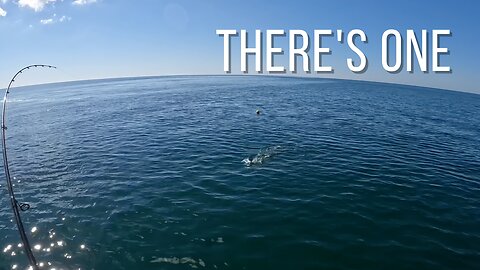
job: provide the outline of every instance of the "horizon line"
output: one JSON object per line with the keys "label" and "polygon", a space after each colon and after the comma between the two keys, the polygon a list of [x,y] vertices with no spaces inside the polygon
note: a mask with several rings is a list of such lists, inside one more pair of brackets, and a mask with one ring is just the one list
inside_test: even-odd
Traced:
{"label": "horizon line", "polygon": [[[32,84],[28,84],[16,86],[12,86],[11,88],[18,88],[48,85],[82,82],[98,81],[119,80],[148,79],[167,77],[190,77],[213,76],[226,77],[230,76],[239,77],[266,77],[308,79],[313,79],[334,80],[356,82],[363,82],[368,83],[383,84],[421,88],[456,92],[470,94],[480,95],[480,92],[474,92],[462,90],[443,88],[428,86],[403,83],[379,81],[342,78],[334,78],[310,76],[284,74],[286,75],[278,74],[166,74],[162,75],[149,75],[129,76],[94,78],[86,79],[70,80]],[[5,91],[5,87],[0,89]]]}

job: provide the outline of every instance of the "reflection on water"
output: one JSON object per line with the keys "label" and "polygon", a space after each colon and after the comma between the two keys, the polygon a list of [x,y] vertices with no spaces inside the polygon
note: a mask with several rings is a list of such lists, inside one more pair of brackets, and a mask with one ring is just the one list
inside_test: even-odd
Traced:
{"label": "reflection on water", "polygon": [[[38,266],[42,269],[83,269],[81,268],[75,268],[68,262],[74,258],[74,256],[88,256],[88,250],[85,244],[81,244],[77,246],[71,246],[66,241],[55,236],[55,232],[53,228],[46,230],[40,230],[37,226],[33,226],[30,231],[31,232],[30,241],[32,243],[32,247],[38,262]],[[26,269],[31,267],[24,263],[26,257],[25,256],[23,245],[22,243],[16,244],[13,243],[5,245],[3,252],[6,256],[10,256],[14,258],[20,257],[20,258],[12,260],[11,269]],[[65,260],[62,262],[49,261],[48,258],[57,258],[61,255]],[[65,217],[60,220],[64,221]]]}

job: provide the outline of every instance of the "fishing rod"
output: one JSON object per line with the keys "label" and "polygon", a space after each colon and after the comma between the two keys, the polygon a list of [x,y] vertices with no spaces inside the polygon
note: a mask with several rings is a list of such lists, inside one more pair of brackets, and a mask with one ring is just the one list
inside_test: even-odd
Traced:
{"label": "fishing rod", "polygon": [[30,267],[35,270],[38,270],[38,266],[34,255],[27,237],[20,214],[19,210],[24,211],[28,210],[30,207],[30,205],[26,203],[19,203],[16,199],[10,174],[7,155],[6,138],[6,109],[8,94],[10,93],[10,89],[17,76],[26,70],[33,68],[51,68],[56,69],[56,67],[48,65],[30,65],[23,68],[16,73],[11,80],[5,92],[3,102],[2,121],[1,125],[2,133],[2,144],[4,167],[8,190],[10,198],[11,206],[14,214],[15,220],[23,245],[26,254],[30,263]]}

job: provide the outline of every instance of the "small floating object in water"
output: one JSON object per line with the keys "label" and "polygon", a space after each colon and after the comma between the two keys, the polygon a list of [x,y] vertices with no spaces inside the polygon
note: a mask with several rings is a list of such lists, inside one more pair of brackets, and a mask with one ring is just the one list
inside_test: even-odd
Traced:
{"label": "small floating object in water", "polygon": [[258,114],[259,116],[261,112],[258,108],[256,111],[257,116]]}

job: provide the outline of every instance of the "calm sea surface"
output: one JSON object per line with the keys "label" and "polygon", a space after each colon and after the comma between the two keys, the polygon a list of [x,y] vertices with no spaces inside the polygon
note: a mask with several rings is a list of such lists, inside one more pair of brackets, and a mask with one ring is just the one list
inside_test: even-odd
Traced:
{"label": "calm sea surface", "polygon": [[[46,269],[378,269],[480,269],[480,95],[405,86],[339,80],[235,76],[189,76],[80,82],[12,89],[8,106],[8,142],[11,171],[19,201],[31,203],[32,209],[21,214],[37,258]],[[0,269],[25,269],[27,264],[9,204],[2,167],[0,198]]]}

